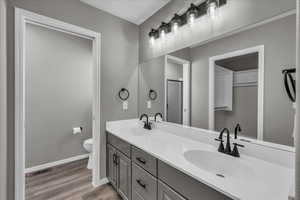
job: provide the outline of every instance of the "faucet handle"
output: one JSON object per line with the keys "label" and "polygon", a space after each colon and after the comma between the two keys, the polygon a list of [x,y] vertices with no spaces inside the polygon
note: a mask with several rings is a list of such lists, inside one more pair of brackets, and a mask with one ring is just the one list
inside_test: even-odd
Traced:
{"label": "faucet handle", "polygon": [[224,153],[225,152],[224,143],[223,145],[223,140],[218,138],[215,138],[216,141],[220,141],[220,143],[218,149],[219,152]]}
{"label": "faucet handle", "polygon": [[234,147],[231,153],[232,156],[236,157],[240,157],[240,154],[238,150],[238,147],[243,147],[245,146],[237,143],[233,143]]}
{"label": "faucet handle", "polygon": [[223,140],[219,138],[216,138],[213,140],[223,142]]}
{"label": "faucet handle", "polygon": [[242,147],[244,148],[245,146],[241,144],[235,143],[233,143],[235,146]]}

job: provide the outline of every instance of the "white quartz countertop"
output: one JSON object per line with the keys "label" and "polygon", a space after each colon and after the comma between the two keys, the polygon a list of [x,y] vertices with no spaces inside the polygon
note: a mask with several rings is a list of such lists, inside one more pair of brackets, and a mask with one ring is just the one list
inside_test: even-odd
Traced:
{"label": "white quartz countertop", "polygon": [[[240,158],[237,158],[216,152],[218,143],[215,145],[203,142],[197,139],[186,136],[185,131],[175,134],[171,131],[170,132],[165,129],[161,129],[158,125],[151,130],[146,130],[142,128],[142,124],[136,119],[132,120],[124,120],[111,122],[107,122],[106,126],[106,130],[110,133],[145,151],[162,161],[179,170],[193,178],[211,187],[229,197],[235,200],[287,200],[288,198],[294,174],[294,170],[290,168],[260,159],[242,154]],[[239,163],[243,163],[246,167],[244,171],[237,169],[237,174],[235,177],[227,176],[224,178],[217,176],[213,173],[197,166],[190,162],[185,158],[184,153],[191,150],[199,150],[219,153],[222,156],[229,161],[232,165],[233,172],[235,173],[235,164],[237,167]],[[199,135],[208,133],[199,131]]]}

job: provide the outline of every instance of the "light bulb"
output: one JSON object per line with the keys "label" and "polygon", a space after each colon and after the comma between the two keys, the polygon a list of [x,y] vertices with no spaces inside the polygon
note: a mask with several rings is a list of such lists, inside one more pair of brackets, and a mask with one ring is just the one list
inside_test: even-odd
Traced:
{"label": "light bulb", "polygon": [[176,34],[178,30],[178,23],[176,22],[172,24],[172,31]]}
{"label": "light bulb", "polygon": [[165,38],[165,30],[161,30],[160,34],[161,38]]}
{"label": "light bulb", "polygon": [[188,24],[192,26],[193,26],[195,19],[195,14],[193,13],[191,13],[188,18]]}
{"label": "light bulb", "polygon": [[216,2],[214,1],[213,1],[209,3],[207,9],[207,14],[213,19],[215,19],[217,16],[217,11],[218,7]]}
{"label": "light bulb", "polygon": [[151,46],[152,45],[154,44],[154,40],[155,40],[154,36],[151,36],[150,39]]}

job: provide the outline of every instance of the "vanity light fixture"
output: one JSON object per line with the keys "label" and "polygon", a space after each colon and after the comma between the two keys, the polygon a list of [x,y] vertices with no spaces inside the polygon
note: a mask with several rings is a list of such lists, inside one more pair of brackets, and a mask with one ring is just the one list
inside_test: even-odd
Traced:
{"label": "vanity light fixture", "polygon": [[188,10],[187,9],[186,17],[187,15],[187,20],[189,25],[193,25],[194,23],[195,18],[197,18],[199,14],[199,12],[198,8],[195,4],[191,4]]}
{"label": "vanity light fixture", "polygon": [[219,5],[219,1],[217,0],[208,0],[207,3],[207,14],[213,19],[217,17],[217,14]]}
{"label": "vanity light fixture", "polygon": [[163,22],[162,22],[159,28],[159,36],[163,38],[164,38],[166,34],[167,34],[169,29],[169,25],[167,23]]}
{"label": "vanity light fixture", "polygon": [[173,18],[171,20],[171,28],[174,33],[177,33],[177,31],[179,27],[180,26],[181,26],[182,19],[181,21],[181,16],[180,16],[177,14],[175,14]]}
{"label": "vanity light fixture", "polygon": [[149,33],[150,41],[152,45],[157,37],[158,39],[158,31],[154,30],[156,29],[151,29],[151,31]]}
{"label": "vanity light fixture", "polygon": [[159,27],[158,29],[153,29],[149,32],[150,42],[153,43],[155,39],[158,39],[159,37],[164,38],[167,33],[172,32],[176,33],[177,32],[179,27],[184,25],[187,24],[193,25],[195,19],[205,15],[209,15],[213,20],[218,14],[218,10],[219,8],[227,3],[227,0],[206,0],[200,4],[196,5],[192,3],[185,13],[178,15],[180,14],[175,14],[173,18],[168,22],[167,23],[163,22],[162,23]]}

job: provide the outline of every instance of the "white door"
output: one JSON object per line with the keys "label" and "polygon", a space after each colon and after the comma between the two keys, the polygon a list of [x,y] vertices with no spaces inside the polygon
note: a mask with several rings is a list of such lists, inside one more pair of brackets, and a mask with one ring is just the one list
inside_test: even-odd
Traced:
{"label": "white door", "polygon": [[183,83],[182,81],[172,80],[168,80],[167,83],[167,121],[170,122],[181,124],[182,124],[183,119],[183,112],[182,114],[183,106],[183,92],[182,94],[183,87]]}

